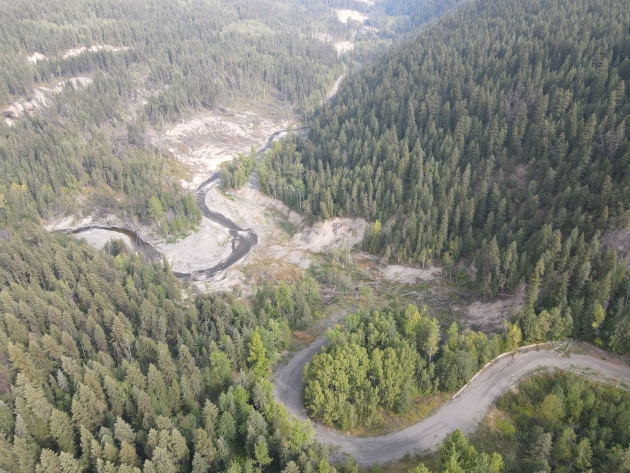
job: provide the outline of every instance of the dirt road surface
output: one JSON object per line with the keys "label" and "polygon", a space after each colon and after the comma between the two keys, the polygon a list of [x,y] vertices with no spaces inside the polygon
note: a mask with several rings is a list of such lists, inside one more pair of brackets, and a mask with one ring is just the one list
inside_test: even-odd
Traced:
{"label": "dirt road surface", "polygon": [[[536,371],[558,368],[586,375],[595,380],[629,383],[630,379],[630,367],[588,355],[560,356],[547,348],[506,355],[496,360],[481,372],[447,404],[443,406],[431,416],[403,430],[376,437],[354,437],[314,424],[317,438],[335,451],[335,458],[340,459],[343,454],[352,454],[360,466],[369,466],[378,462],[382,464],[402,457],[407,453],[413,454],[435,450],[446,436],[458,428],[466,434],[472,433],[484,417],[496,399],[506,392],[520,380]],[[286,406],[290,414],[302,419],[307,418],[303,403],[302,371],[308,361],[328,340],[322,336],[306,348],[296,354],[288,364],[276,374],[274,397]]]}

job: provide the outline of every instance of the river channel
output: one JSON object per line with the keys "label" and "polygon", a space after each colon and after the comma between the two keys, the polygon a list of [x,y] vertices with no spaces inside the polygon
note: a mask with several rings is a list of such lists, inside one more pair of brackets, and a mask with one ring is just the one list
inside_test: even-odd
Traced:
{"label": "river channel", "polygon": [[[222,226],[227,229],[232,238],[231,244],[232,250],[228,256],[211,267],[193,272],[182,272],[174,271],[175,276],[182,280],[193,279],[208,279],[220,272],[227,269],[248,254],[258,243],[258,235],[250,229],[243,229],[227,217],[219,212],[209,208],[206,202],[206,198],[209,191],[220,178],[220,172],[217,171],[200,184],[195,192],[196,203],[205,218]],[[134,252],[140,253],[150,260],[155,261],[161,259],[161,253],[153,246],[131,229],[122,227],[93,225],[73,230],[69,232],[78,237],[86,237],[96,246],[102,246],[111,239],[121,239]],[[272,143],[287,133],[287,129],[276,132],[269,136],[265,144],[257,153],[257,160],[270,148]]]}

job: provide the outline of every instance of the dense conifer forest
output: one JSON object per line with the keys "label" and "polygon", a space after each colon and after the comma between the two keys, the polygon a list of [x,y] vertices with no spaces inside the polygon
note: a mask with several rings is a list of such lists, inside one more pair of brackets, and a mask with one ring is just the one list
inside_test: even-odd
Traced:
{"label": "dense conifer forest", "polygon": [[554,336],[556,320],[570,321],[572,334],[617,352],[630,352],[630,323],[627,300],[630,280],[624,255],[602,246],[602,234],[629,225],[628,167],[630,156],[626,125],[630,108],[628,86],[630,75],[630,13],[623,2],[608,0],[594,2],[485,0],[465,6],[348,79],[333,102],[326,105],[312,122],[308,140],[296,136],[270,152],[260,171],[262,188],[314,219],[343,215],[364,217],[373,223],[364,238],[363,249],[383,256],[383,260],[424,266],[438,262],[450,276],[470,267],[477,292],[484,297],[513,292],[524,282],[528,293],[519,320],[525,341],[537,342]]}
{"label": "dense conifer forest", "polygon": [[292,327],[301,326],[305,307],[316,309],[320,300],[318,285],[308,278],[260,291],[253,307],[228,295],[183,298],[182,286],[165,263],[149,265],[114,241],[101,252],[66,235],[52,235],[33,225],[26,229],[29,238],[6,232],[0,242],[0,267],[2,272],[0,346],[2,365],[0,388],[0,467],[9,472],[144,472],[159,473],[224,471],[253,472],[271,465],[272,470],[330,472],[326,450],[316,444],[309,424],[289,419],[285,408],[273,399],[268,369],[288,343]]}
{"label": "dense conifer forest", "polygon": [[[615,353],[630,354],[630,276],[627,255],[605,245],[606,237],[630,226],[629,139],[630,11],[622,0],[479,0],[475,2],[386,0],[376,3],[352,0],[48,0],[44,2],[0,1],[0,279],[0,473],[359,473],[356,461],[333,465],[328,447],[318,442],[309,420],[300,421],[274,398],[270,369],[288,352],[298,330],[310,329],[336,301],[356,291],[349,304],[345,323],[327,332],[329,343],[304,369],[304,400],[309,416],[342,431],[377,428],[387,416],[405,415],[423,400],[457,391],[488,361],[523,344],[577,337]],[[357,286],[349,253],[320,256],[319,265],[274,281],[267,271],[247,293],[201,294],[175,277],[167,261],[148,262],[116,240],[99,250],[66,234],[46,231],[42,225],[70,214],[112,215],[133,226],[144,225],[163,237],[196,228],[203,218],[193,196],[180,185],[189,172],[154,136],[197,112],[234,103],[254,106],[267,101],[304,117],[309,131],[274,144],[259,163],[255,149],[220,167],[223,190],[241,189],[256,170],[262,190],[313,220],[342,216],[361,217],[370,222],[361,247],[382,262],[424,267],[439,263],[447,286],[452,280],[487,300],[525,288],[524,306],[500,333],[487,334],[454,322],[441,325],[431,307],[408,305],[389,293],[377,302],[369,286]],[[459,430],[447,436],[437,453],[436,465],[442,472],[629,471],[628,393],[561,372],[530,379],[500,400],[498,421],[470,441]],[[341,56],[321,35],[356,41],[356,52]],[[357,21],[342,22],[332,9],[349,9],[370,15],[364,27]],[[336,97],[319,107],[335,78],[348,73]],[[412,473],[430,471],[420,464]]]}
{"label": "dense conifer forest", "polygon": [[328,13],[314,2],[314,6],[268,2],[231,3],[194,1],[181,3],[158,0],[146,2],[115,1],[50,1],[35,5],[29,1],[3,2],[0,6],[0,107],[42,101],[41,90],[58,92],[45,97],[45,108],[25,114],[14,108],[6,108],[0,128],[0,224],[14,226],[24,218],[47,220],[89,207],[118,214],[122,218],[152,226],[162,234],[179,233],[198,224],[201,218],[192,198],[183,194],[178,182],[184,171],[183,167],[150,139],[150,126],[163,127],[197,110],[206,109],[236,100],[258,101],[267,96],[290,107],[313,109],[342,67],[333,46],[312,39],[309,27],[326,22]]}

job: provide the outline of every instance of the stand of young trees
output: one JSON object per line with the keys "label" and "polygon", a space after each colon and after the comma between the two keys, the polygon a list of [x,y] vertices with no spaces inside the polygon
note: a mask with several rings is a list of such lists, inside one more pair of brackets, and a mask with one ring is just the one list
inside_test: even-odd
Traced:
{"label": "stand of young trees", "polygon": [[[440,468],[440,473],[499,473],[503,472],[505,466],[501,454],[494,452],[491,454],[484,452],[478,452],[470,443],[460,430],[456,430],[452,434],[448,435],[440,446],[438,452],[438,457]],[[409,471],[409,473],[431,473],[423,464]]]}
{"label": "stand of young trees", "polygon": [[[549,2],[545,0],[483,0],[464,7],[418,35],[416,39],[395,48],[381,60],[348,78],[333,101],[311,122],[309,140],[294,136],[266,155],[260,187],[311,218],[328,218],[340,215],[361,216],[374,222],[363,240],[365,249],[397,262],[424,265],[439,261],[449,273],[456,263],[475,266],[478,293],[488,298],[514,290],[523,282],[529,284],[528,299],[520,322],[524,338],[535,342],[554,330],[549,322],[552,312],[572,334],[619,352],[630,352],[629,278],[625,260],[601,244],[602,233],[628,225],[630,213],[630,149],[626,127],[630,110],[630,13],[620,0]],[[537,326],[535,318],[547,320]]]}
{"label": "stand of young trees", "polygon": [[428,315],[427,309],[410,305],[403,311],[360,313],[348,315],[344,328],[328,332],[329,343],[304,369],[304,398],[309,414],[326,425],[346,431],[359,426],[370,428],[381,424],[383,412],[405,414],[416,399],[440,392],[453,392],[466,383],[478,370],[503,351],[513,348],[520,342],[519,328],[515,326],[504,336],[494,335],[490,338],[481,332],[468,330],[460,331],[455,322],[445,331],[443,343],[438,321]]}
{"label": "stand of young trees", "polygon": [[270,363],[288,346],[290,332],[287,320],[228,296],[203,296],[182,301],[182,287],[165,263],[149,265],[127,253],[124,246],[113,242],[101,252],[66,235],[50,234],[29,223],[21,232],[3,232],[0,241],[0,409],[0,468],[11,473],[76,473],[86,471],[105,473],[202,473],[224,471],[243,473],[270,471],[331,473],[326,450],[314,441],[310,424],[289,419],[285,408],[274,401],[268,376]]}
{"label": "stand of young trees", "polygon": [[238,189],[244,186],[247,182],[256,165],[256,150],[253,148],[249,155],[246,155],[242,153],[232,160],[221,164],[221,184],[224,189]]}
{"label": "stand of young trees", "polygon": [[507,470],[517,472],[543,471],[547,472],[598,471],[614,473],[627,472],[630,468],[630,450],[628,446],[630,441],[630,396],[627,391],[612,386],[590,382],[582,377],[566,372],[539,375],[520,383],[518,391],[513,391],[500,398],[497,404],[500,413],[497,417],[495,433],[491,434],[496,440],[494,444],[510,454],[503,455]]}

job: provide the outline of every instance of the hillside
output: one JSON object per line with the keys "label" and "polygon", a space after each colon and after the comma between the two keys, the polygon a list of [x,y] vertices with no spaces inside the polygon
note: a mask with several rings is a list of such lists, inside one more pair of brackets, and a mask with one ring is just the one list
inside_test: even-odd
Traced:
{"label": "hillside", "polygon": [[295,137],[268,157],[261,175],[262,188],[281,197],[285,203],[315,219],[349,214],[364,217],[374,222],[363,243],[364,249],[384,256],[384,260],[423,265],[439,260],[447,273],[462,278],[466,268],[474,274],[476,291],[487,298],[516,290],[523,281],[529,286],[519,323],[526,341],[544,341],[553,330],[552,321],[559,313],[572,323],[572,335],[593,341],[615,351],[627,353],[630,347],[627,294],[630,281],[623,255],[604,249],[599,241],[604,232],[629,225],[630,210],[628,168],[630,156],[626,127],[630,105],[627,82],[630,77],[630,14],[622,2],[605,0],[599,2],[484,0],[460,9],[347,80],[335,100],[313,119],[308,140]]}
{"label": "hillside", "polygon": [[[15,473],[80,472],[160,473],[225,471],[229,468],[248,471],[271,464],[275,471],[288,467],[306,470],[329,468],[326,451],[314,441],[309,424],[289,419],[285,408],[273,400],[267,373],[270,364],[287,345],[291,330],[281,314],[254,308],[230,296],[203,296],[187,300],[182,297],[183,287],[166,264],[147,264],[114,241],[101,251],[65,235],[51,235],[33,224],[24,229],[28,239],[11,232],[4,232],[0,243],[1,288],[0,293],[0,452],[0,469]],[[286,294],[317,308],[317,287],[304,297],[309,280],[283,287]],[[294,311],[294,324],[302,313]],[[273,295],[264,301],[272,304]]]}
{"label": "hillside", "polygon": [[[123,0],[92,1],[86,0],[31,2],[21,0],[0,4],[0,112],[0,226],[11,226],[24,219],[40,218],[47,224],[67,215],[117,215],[118,221],[132,227],[145,226],[162,235],[181,234],[199,225],[200,217],[181,188],[181,181],[192,181],[190,159],[178,152],[184,147],[172,133],[178,126],[188,131],[187,123],[201,113],[250,114],[235,125],[254,129],[244,141],[250,141],[260,123],[267,129],[270,109],[282,116],[271,119],[275,123],[310,116],[323,100],[335,78],[341,75],[345,63],[352,64],[354,56],[368,62],[400,33],[410,30],[408,22],[416,8],[403,11],[359,1],[277,0],[226,2],[152,0],[140,3]],[[423,22],[442,12],[430,2],[421,2],[417,7]],[[206,122],[218,129],[216,115]],[[241,150],[243,146],[233,145],[230,150]]]}
{"label": "hillside", "polygon": [[[559,373],[514,387],[535,369],[589,369],[590,377],[627,390],[628,366],[614,354],[630,355],[630,272],[623,242],[630,225],[629,141],[630,11],[622,0],[376,0],[48,0],[0,2],[0,314],[0,473],[359,473],[359,464],[383,473],[378,461],[418,462],[415,453],[437,452],[435,471],[468,472],[627,470],[630,402],[627,393]],[[517,293],[514,318],[497,317],[500,333],[468,328],[460,317],[475,299],[480,312],[499,296]],[[498,395],[505,394],[499,419],[485,419],[479,438],[467,440]],[[591,341],[608,352],[580,343],[577,357],[573,337]],[[422,464],[411,473],[428,473]]]}
{"label": "hillside", "polygon": [[342,65],[332,45],[310,40],[309,27],[326,23],[329,11],[286,2],[231,3],[198,1],[174,3],[161,0],[140,3],[116,0],[97,2],[79,0],[70,2],[49,1],[35,6],[29,2],[4,2],[0,7],[0,107],[4,113],[0,126],[0,226],[14,226],[23,219],[40,218],[46,222],[83,211],[97,215],[113,213],[131,225],[146,225],[163,234],[177,234],[198,225],[200,218],[192,199],[183,192],[179,183],[190,171],[153,139],[154,128],[163,129],[190,116],[193,112],[238,103],[271,102],[301,109],[307,103],[318,103]]}

